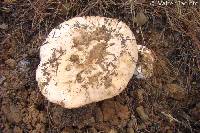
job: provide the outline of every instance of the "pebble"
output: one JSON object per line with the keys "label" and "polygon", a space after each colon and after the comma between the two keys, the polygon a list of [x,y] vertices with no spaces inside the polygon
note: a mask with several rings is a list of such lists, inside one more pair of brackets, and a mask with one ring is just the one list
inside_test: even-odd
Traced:
{"label": "pebble", "polygon": [[105,121],[109,121],[112,125],[119,125],[120,123],[119,119],[120,120],[124,120],[125,123],[127,123],[127,122],[130,117],[130,111],[128,107],[129,106],[124,105],[117,101],[107,100],[106,102],[105,100],[101,106],[103,116],[103,120]]}
{"label": "pebble", "polygon": [[138,14],[137,12],[137,14],[133,21],[137,23],[138,25],[139,26],[143,26],[146,22],[147,24],[148,18],[141,10]]}
{"label": "pebble", "polygon": [[148,115],[145,113],[143,106],[140,106],[136,108],[136,111],[141,119],[144,121],[148,121],[149,119]]}
{"label": "pebble", "polygon": [[2,24],[0,24],[0,29],[6,30],[8,27],[8,25],[4,23]]}
{"label": "pebble", "polygon": [[141,45],[137,45],[138,49],[139,56],[138,61],[137,67],[136,67],[134,75],[136,75],[136,78],[141,79],[145,79],[149,78],[153,75],[153,71],[154,67],[155,57],[152,50],[149,49],[145,46]]}
{"label": "pebble", "polygon": [[19,61],[17,65],[17,66],[21,72],[27,72],[30,68],[29,69],[30,63],[28,60],[24,59],[20,61]]}
{"label": "pebble", "polygon": [[115,102],[113,101],[104,101],[102,105],[103,120],[105,121],[109,121],[112,120],[115,115]]}
{"label": "pebble", "polygon": [[14,69],[16,66],[16,61],[13,59],[9,59],[5,61],[6,66],[7,65],[12,69]]}
{"label": "pebble", "polygon": [[0,75],[0,85],[3,84],[6,79],[4,76]]}
{"label": "pebble", "polygon": [[121,120],[125,120],[129,119],[130,115],[130,110],[129,112],[128,106],[123,105],[118,102],[116,104],[116,109],[117,115]]}

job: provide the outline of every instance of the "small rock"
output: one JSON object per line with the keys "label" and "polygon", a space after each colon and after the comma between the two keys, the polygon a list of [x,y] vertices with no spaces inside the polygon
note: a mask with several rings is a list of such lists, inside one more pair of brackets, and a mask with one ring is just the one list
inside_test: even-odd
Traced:
{"label": "small rock", "polygon": [[138,56],[138,61],[135,71],[134,75],[136,75],[136,78],[141,79],[146,79],[152,77],[154,68],[155,56],[153,53],[153,51],[149,49],[145,46],[141,45],[137,45],[138,49],[138,53],[139,57]]}
{"label": "small rock", "polygon": [[103,117],[104,121],[107,121],[112,120],[115,115],[115,102],[113,101],[104,101],[102,105],[102,109]]}
{"label": "small rock", "polygon": [[127,128],[127,133],[135,133],[133,128]]}
{"label": "small rock", "polygon": [[4,76],[0,75],[0,85],[3,84],[6,79]]}
{"label": "small rock", "polygon": [[141,119],[144,121],[148,121],[149,119],[148,115],[145,113],[143,106],[140,106],[136,108],[136,111]]}
{"label": "small rock", "polygon": [[141,10],[139,13],[138,12],[134,20],[132,20],[138,24],[138,26],[142,26],[148,21],[148,17],[146,16],[145,15]]}
{"label": "small rock", "polygon": [[120,124],[120,122],[118,118],[118,114],[116,113],[118,113],[116,109],[117,105],[116,107],[116,103],[115,101],[107,100],[103,102],[102,106],[103,120],[105,121],[109,121],[111,125],[115,125],[116,126]]}
{"label": "small rock", "polygon": [[[123,126],[127,124],[127,121],[130,117],[130,112],[128,108],[128,106],[124,105],[123,106],[120,102],[108,100],[106,101],[104,101],[101,107],[102,108],[103,120],[105,121],[109,121],[111,125],[115,125],[123,127]],[[120,120],[122,121],[119,121]]]}
{"label": "small rock", "polygon": [[22,129],[16,126],[15,126],[13,130],[14,133],[23,133]]}
{"label": "small rock", "polygon": [[184,99],[186,94],[185,93],[185,89],[180,86],[176,84],[168,84],[164,87],[166,92],[167,92],[168,96],[176,100],[180,100]]}
{"label": "small rock", "polygon": [[10,68],[14,69],[16,65],[16,61],[13,59],[9,59],[5,61],[5,64],[9,66]]}
{"label": "small rock", "polygon": [[30,68],[29,69],[30,63],[28,60],[24,59],[20,61],[19,61],[17,65],[17,66],[21,72],[27,72]]}
{"label": "small rock", "polygon": [[8,28],[8,24],[7,26],[4,22],[3,24],[0,24],[0,29],[6,30]]}
{"label": "small rock", "polygon": [[129,111],[128,107],[117,102],[116,104],[116,108],[115,106],[117,115],[121,120],[125,120],[129,119],[130,115],[130,111]]}

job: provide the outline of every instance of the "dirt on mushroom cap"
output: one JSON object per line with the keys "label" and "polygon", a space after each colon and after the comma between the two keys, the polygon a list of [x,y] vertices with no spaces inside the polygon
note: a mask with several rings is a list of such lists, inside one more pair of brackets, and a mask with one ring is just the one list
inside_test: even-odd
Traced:
{"label": "dirt on mushroom cap", "polygon": [[67,108],[73,108],[82,106],[86,104],[99,101],[110,98],[119,94],[123,90],[124,90],[134,72],[137,60],[138,53],[137,52],[137,47],[134,35],[126,24],[116,19],[90,16],[91,17],[77,17],[64,22],[51,31],[43,46],[41,47],[40,52],[41,61],[36,74],[37,79],[41,92],[52,102],[60,104]]}

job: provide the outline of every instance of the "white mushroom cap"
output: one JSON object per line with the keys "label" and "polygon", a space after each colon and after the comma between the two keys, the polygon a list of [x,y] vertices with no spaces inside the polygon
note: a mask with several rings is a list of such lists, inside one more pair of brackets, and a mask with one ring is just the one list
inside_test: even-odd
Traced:
{"label": "white mushroom cap", "polygon": [[41,60],[36,73],[36,79],[38,82],[39,88],[43,95],[50,101],[61,105],[66,108],[76,108],[91,103],[114,97],[124,90],[133,75],[138,57],[138,52],[135,38],[132,32],[126,24],[116,19],[94,16],[88,17],[76,17],[62,23],[56,28],[52,30],[40,50],[40,56]]}

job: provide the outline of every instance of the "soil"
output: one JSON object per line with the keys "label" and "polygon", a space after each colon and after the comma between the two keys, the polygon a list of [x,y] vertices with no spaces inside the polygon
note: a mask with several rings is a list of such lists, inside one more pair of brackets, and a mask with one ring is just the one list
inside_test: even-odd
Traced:
{"label": "soil", "polygon": [[[144,0],[140,1],[112,0],[47,0],[4,0],[0,2],[0,132],[5,133],[43,133],[47,132],[54,133],[121,133],[148,132],[165,132],[169,133],[176,132],[191,132],[196,133],[200,132],[200,47],[200,3],[193,4],[189,2],[184,6],[179,3],[168,5],[161,5]],[[97,103],[93,103],[78,109],[65,109],[58,105],[48,102],[40,92],[35,77],[35,71],[40,61],[39,56],[39,49],[50,31],[59,24],[64,21],[76,16],[84,16],[87,15],[95,15],[116,18],[121,20],[127,24],[134,33],[138,44],[148,46],[154,53],[156,58],[153,76],[147,79],[138,79],[133,76],[125,90],[119,95],[111,99],[105,100]],[[140,15],[135,17],[138,13]]]}

